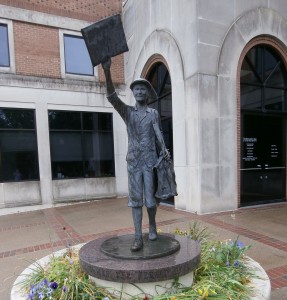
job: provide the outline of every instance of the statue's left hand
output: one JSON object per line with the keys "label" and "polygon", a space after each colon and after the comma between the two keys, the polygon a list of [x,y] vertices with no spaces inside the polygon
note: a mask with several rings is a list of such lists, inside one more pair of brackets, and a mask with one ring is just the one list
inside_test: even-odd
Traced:
{"label": "statue's left hand", "polygon": [[165,149],[164,158],[164,159],[169,160],[171,159],[171,157],[170,153],[168,149]]}

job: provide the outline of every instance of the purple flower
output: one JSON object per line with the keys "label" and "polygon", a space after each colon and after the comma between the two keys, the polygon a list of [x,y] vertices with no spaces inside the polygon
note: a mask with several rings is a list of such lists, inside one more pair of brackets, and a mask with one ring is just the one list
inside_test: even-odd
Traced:
{"label": "purple flower", "polygon": [[226,261],[226,266],[228,266],[229,268],[230,264],[229,261]]}
{"label": "purple flower", "polygon": [[56,282],[50,282],[49,287],[55,290],[56,289],[58,288],[58,283]]}
{"label": "purple flower", "polygon": [[235,267],[237,267],[239,265],[239,261],[235,261],[234,266]]}
{"label": "purple flower", "polygon": [[65,286],[63,286],[62,291],[65,293],[67,291],[67,287]]}
{"label": "purple flower", "polygon": [[242,242],[238,241],[237,241],[236,245],[239,249],[240,248],[244,247],[244,244]]}

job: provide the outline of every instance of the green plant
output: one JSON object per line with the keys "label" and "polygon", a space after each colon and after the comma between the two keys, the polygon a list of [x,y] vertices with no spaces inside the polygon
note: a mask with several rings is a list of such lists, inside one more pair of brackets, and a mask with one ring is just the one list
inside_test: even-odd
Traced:
{"label": "green plant", "polygon": [[[189,296],[189,299],[203,299],[210,298],[226,300],[243,300],[248,299],[251,292],[251,287],[248,285],[255,274],[246,266],[245,253],[251,246],[244,246],[242,242],[240,242],[238,236],[236,240],[216,241],[209,240],[211,236],[206,227],[202,227],[199,223],[195,222],[190,226],[189,231],[183,231],[176,229],[175,233],[189,237],[200,242],[201,250],[201,261],[199,266],[194,273],[194,282],[192,287],[189,287],[180,291]],[[180,293],[173,296],[177,299],[185,299],[179,297]],[[166,298],[157,298],[161,300]]]}
{"label": "green plant", "polygon": [[80,268],[78,252],[70,247],[60,256],[52,256],[52,257],[48,265],[42,266],[40,264],[36,263],[32,265],[32,272],[24,278],[20,284],[22,289],[27,296],[27,299],[32,300],[79,300],[102,299],[106,297],[113,300],[113,298],[105,289],[97,287],[89,278],[89,276]]}
{"label": "green plant", "polygon": [[199,222],[195,221],[191,224],[190,222],[189,227],[189,229],[187,230],[181,230],[177,228],[175,229],[174,233],[180,235],[186,236],[192,239],[197,241],[204,242],[211,238],[211,233],[209,232],[208,231],[207,227],[203,227]]}
{"label": "green plant", "polygon": [[207,229],[197,222],[189,225],[189,231],[183,231],[176,228],[175,233],[197,240],[200,244],[201,248],[201,261],[199,266],[194,273],[194,282],[192,286],[186,287],[181,285],[176,278],[171,286],[161,287],[165,289],[165,293],[154,296],[147,295],[139,289],[139,293],[137,296],[123,295],[122,291],[115,291],[112,293],[103,288],[98,287],[90,280],[88,276],[81,268],[79,262],[78,251],[68,248],[62,256],[53,256],[49,264],[44,267],[37,263],[33,265],[31,274],[27,275],[21,283],[21,287],[29,300],[51,299],[56,300],[90,300],[135,299],[172,300],[181,300],[185,299],[196,300],[210,299],[225,300],[246,300],[250,298],[251,290],[249,283],[255,275],[251,269],[247,267],[245,255],[250,246],[245,246],[240,242],[238,236],[236,240],[216,241],[209,240],[210,234]]}

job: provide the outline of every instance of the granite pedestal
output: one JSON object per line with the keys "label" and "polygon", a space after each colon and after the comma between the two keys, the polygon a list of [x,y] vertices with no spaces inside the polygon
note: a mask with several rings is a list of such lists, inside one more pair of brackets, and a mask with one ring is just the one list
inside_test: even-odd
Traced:
{"label": "granite pedestal", "polygon": [[[158,240],[154,241],[149,241],[145,235],[144,240],[144,248],[140,251],[134,253],[129,250],[130,243],[121,245],[116,241],[128,241],[133,239],[133,234],[111,238],[112,240],[105,238],[96,239],[86,244],[81,248],[79,253],[80,263],[85,272],[95,281],[97,285],[114,290],[118,290],[133,296],[142,292],[153,295],[165,292],[165,288],[171,285],[175,278],[179,278],[179,282],[186,286],[192,285],[193,281],[193,271],[198,267],[200,260],[200,248],[199,243],[185,237],[169,235],[159,235]],[[176,248],[169,253],[160,257],[147,258],[148,249],[149,245],[164,252],[169,252],[161,241],[171,239],[171,244]],[[129,247],[125,251],[128,257],[114,257],[106,253],[102,249],[103,245],[107,244],[111,240],[116,253],[121,252],[121,247]]]}

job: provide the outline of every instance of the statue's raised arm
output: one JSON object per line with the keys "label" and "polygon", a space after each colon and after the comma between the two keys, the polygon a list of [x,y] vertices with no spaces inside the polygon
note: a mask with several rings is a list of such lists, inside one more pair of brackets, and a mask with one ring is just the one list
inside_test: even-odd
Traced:
{"label": "statue's raised arm", "polygon": [[104,72],[106,80],[106,84],[107,94],[108,96],[114,93],[115,91],[114,85],[112,81],[111,72],[110,70],[111,66],[111,58],[109,58],[109,59],[102,63],[102,65]]}

